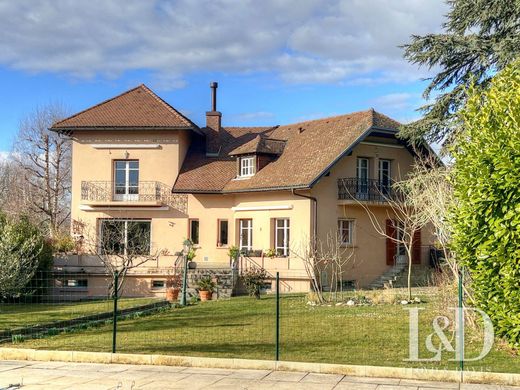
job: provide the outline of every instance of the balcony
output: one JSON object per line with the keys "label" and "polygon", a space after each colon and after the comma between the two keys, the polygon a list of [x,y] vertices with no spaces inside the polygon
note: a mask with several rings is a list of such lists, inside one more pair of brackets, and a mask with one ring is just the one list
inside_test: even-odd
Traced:
{"label": "balcony", "polygon": [[372,179],[344,178],[340,178],[338,181],[338,200],[348,203],[360,201],[365,202],[383,203],[388,202],[389,199],[394,200],[398,199],[391,183],[383,183],[378,180]]}
{"label": "balcony", "polygon": [[181,194],[172,194],[171,187],[163,183],[154,181],[141,181],[135,186],[125,189],[116,188],[114,181],[81,181],[81,206],[86,206],[87,208],[100,207],[154,207],[158,208],[163,207],[170,207],[185,213],[187,210],[187,195]]}

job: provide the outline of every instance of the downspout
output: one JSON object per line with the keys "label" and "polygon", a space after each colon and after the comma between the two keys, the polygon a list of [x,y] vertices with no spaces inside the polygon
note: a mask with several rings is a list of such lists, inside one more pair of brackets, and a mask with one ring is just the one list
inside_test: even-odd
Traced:
{"label": "downspout", "polygon": [[294,188],[291,191],[294,196],[297,196],[311,200],[313,204],[313,216],[312,220],[313,241],[312,239],[314,250],[318,249],[317,248],[317,223],[318,213],[317,202],[318,204],[317,198],[312,196],[300,194],[296,192]]}

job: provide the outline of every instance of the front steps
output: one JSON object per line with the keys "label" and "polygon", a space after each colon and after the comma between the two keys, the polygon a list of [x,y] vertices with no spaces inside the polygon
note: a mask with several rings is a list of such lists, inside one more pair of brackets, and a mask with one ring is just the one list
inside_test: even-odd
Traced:
{"label": "front steps", "polygon": [[390,288],[394,287],[394,284],[404,272],[408,270],[408,264],[405,262],[400,262],[389,269],[371,283],[368,287],[368,289],[373,289]]}

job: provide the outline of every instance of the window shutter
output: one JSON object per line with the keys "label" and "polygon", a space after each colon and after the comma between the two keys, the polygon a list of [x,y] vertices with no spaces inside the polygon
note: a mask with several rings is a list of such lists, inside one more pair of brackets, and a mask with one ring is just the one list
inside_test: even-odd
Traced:
{"label": "window shutter", "polygon": [[415,264],[421,264],[421,229],[417,229],[414,233],[412,244],[412,263]]}
{"label": "window shutter", "polygon": [[387,234],[386,243],[386,265],[395,265],[396,243],[390,237],[394,237],[395,239],[396,234],[396,230],[393,221],[390,219],[386,219],[386,236]]}

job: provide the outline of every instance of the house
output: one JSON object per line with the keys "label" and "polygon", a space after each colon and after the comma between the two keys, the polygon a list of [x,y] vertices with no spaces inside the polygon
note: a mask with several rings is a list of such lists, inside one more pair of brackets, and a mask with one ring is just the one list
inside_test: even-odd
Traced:
{"label": "house", "polygon": [[[222,127],[222,115],[216,108],[217,83],[212,83],[212,110],[206,113],[206,126],[201,128],[144,85],[139,86],[54,124],[51,130],[72,138],[72,231],[78,237],[84,238],[87,229],[100,241],[114,227],[123,228],[126,233],[124,247],[137,240],[132,231],[138,231],[146,236],[149,251],[161,249],[162,255],[152,264],[146,263],[129,272],[124,293],[129,296],[164,294],[167,278],[179,265],[179,255],[187,238],[194,242],[196,270],[225,270],[252,267],[264,267],[271,278],[265,288],[271,288],[272,277],[279,271],[284,291],[307,291],[311,288],[304,253],[311,243],[325,243],[334,236],[353,260],[345,264],[341,284],[366,287],[394,266],[402,249],[375,232],[364,206],[369,208],[383,225],[389,216],[384,193],[391,190],[391,182],[405,176],[414,162],[415,152],[395,136],[400,123],[371,109],[344,115],[279,126],[253,127]],[[83,296],[103,295],[106,290],[106,277],[97,257],[83,254],[56,261],[61,271],[81,272],[81,280],[65,280],[63,284]],[[427,264],[431,233],[418,231],[413,263]],[[238,263],[230,264],[229,249],[238,246],[243,254]],[[326,275],[321,284],[328,284]]]}

